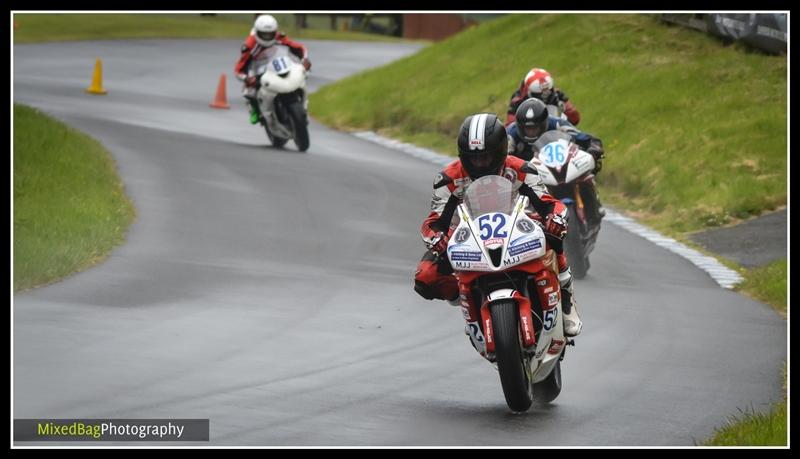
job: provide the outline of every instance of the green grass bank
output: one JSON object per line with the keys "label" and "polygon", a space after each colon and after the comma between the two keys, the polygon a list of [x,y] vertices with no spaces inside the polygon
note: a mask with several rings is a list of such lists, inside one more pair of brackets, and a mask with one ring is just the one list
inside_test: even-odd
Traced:
{"label": "green grass bank", "polygon": [[14,292],[53,282],[95,264],[104,259],[113,248],[124,241],[125,233],[135,216],[134,207],[125,194],[114,163],[108,152],[95,140],[32,108],[14,104],[13,195],[13,244]]}
{"label": "green grass bank", "polygon": [[339,129],[368,129],[449,154],[455,154],[455,135],[464,116],[483,110],[505,115],[508,100],[527,71],[534,66],[547,68],[583,115],[579,128],[603,138],[608,154],[599,182],[603,198],[610,205],[625,210],[651,226],[673,234],[733,222],[785,204],[787,185],[787,57],[761,55],[739,46],[725,46],[715,38],[693,30],[663,24],[651,15],[617,14],[514,14],[484,23],[387,66],[356,75],[322,89],[311,96],[311,115]]}
{"label": "green grass bank", "polygon": [[[229,14],[201,15],[197,13],[175,14],[59,14],[50,13],[46,14],[15,14],[14,44],[59,41],[125,39],[174,38],[244,39],[251,29],[254,18],[252,14]],[[325,15],[309,15],[309,29],[296,29],[293,14],[275,14],[281,30],[291,38],[331,40],[388,41],[402,41],[395,37],[358,32],[325,29],[328,19]]]}

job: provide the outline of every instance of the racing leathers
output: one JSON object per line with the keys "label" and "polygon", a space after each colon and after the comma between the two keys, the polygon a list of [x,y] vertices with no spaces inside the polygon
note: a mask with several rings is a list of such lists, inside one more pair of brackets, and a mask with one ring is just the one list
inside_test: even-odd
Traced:
{"label": "racing leathers", "polygon": [[[553,92],[548,100],[543,100],[544,104],[560,106],[568,121],[576,126],[580,121],[580,113],[566,94],[557,88]],[[519,88],[513,93],[509,102],[505,126],[513,124],[516,118],[516,112],[520,104],[529,98],[528,94],[528,90],[525,86],[524,79]]]}
{"label": "racing leathers", "polygon": [[[454,229],[451,225],[454,213],[464,197],[465,190],[472,181],[459,160],[455,160],[435,177],[430,213],[421,226],[421,237],[429,248],[418,265],[415,275],[415,291],[426,299],[444,299],[456,305],[459,298],[467,325],[465,331],[478,351],[485,356],[485,352],[480,347],[483,342],[479,326],[475,327],[480,321],[480,306],[473,303],[472,296],[459,291],[459,285],[446,254],[430,249],[439,243],[438,239],[444,233],[448,239]],[[536,169],[520,158],[507,156],[501,174],[511,181],[515,190],[529,198],[530,206],[525,212],[540,221],[544,221],[553,216],[566,216],[566,207],[558,200],[549,195]],[[573,299],[572,277],[560,239],[548,237],[548,243],[557,255],[558,266],[566,328],[573,336],[579,334],[581,325]]]}
{"label": "racing leathers", "polygon": [[278,33],[274,44],[268,47],[261,46],[256,40],[254,32],[250,33],[242,46],[240,57],[235,66],[234,71],[236,78],[244,83],[242,94],[250,105],[251,113],[259,114],[259,110],[256,95],[259,83],[257,72],[260,67],[274,58],[291,54],[299,59],[308,70],[311,66],[306,47],[302,44],[291,40],[284,34]]}

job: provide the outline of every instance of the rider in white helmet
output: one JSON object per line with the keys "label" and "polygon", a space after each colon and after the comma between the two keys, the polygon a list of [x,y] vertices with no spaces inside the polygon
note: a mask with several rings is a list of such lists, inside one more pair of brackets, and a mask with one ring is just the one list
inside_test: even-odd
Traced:
{"label": "rider in white helmet", "polygon": [[279,31],[277,19],[268,14],[262,14],[257,16],[250,34],[245,41],[241,50],[241,55],[235,66],[235,74],[238,79],[244,82],[243,94],[250,107],[250,122],[254,124],[258,123],[261,116],[255,96],[258,84],[258,78],[252,71],[252,63],[269,59],[286,49],[300,60],[307,71],[312,67],[306,47],[300,43],[291,40],[284,34]]}

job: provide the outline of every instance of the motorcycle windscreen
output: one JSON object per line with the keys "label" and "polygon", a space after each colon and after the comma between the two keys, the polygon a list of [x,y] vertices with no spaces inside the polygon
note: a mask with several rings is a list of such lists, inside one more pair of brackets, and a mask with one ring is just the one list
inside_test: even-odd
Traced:
{"label": "motorcycle windscreen", "polygon": [[511,214],[515,200],[516,194],[513,190],[513,184],[507,179],[498,175],[488,175],[480,178],[469,185],[465,192],[464,203],[470,213],[473,217],[488,213],[496,213]]}
{"label": "motorcycle windscreen", "polygon": [[571,136],[563,131],[555,130],[550,130],[541,135],[533,145],[533,149],[534,153],[541,151],[543,147],[550,143],[556,142],[559,140],[564,140],[571,143]]}

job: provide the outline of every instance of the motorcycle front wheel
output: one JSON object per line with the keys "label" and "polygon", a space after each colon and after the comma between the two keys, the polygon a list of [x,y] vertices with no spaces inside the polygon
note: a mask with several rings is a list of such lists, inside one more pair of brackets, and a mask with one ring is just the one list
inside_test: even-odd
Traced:
{"label": "motorcycle front wheel", "polygon": [[310,145],[310,141],[308,129],[307,114],[306,114],[301,101],[294,101],[288,104],[287,109],[291,121],[294,134],[294,140],[300,152],[306,151]]}
{"label": "motorcycle front wheel", "polygon": [[515,412],[524,412],[531,406],[533,398],[533,388],[528,376],[527,367],[524,361],[527,357],[522,354],[519,333],[519,321],[517,305],[513,300],[499,301],[491,306],[492,325],[495,339],[495,354],[502,387],[508,407]]}
{"label": "motorcycle front wheel", "polygon": [[274,136],[269,130],[266,126],[266,123],[264,126],[267,135],[271,143],[274,147],[279,148],[283,147],[288,141],[289,139],[282,138]]}

